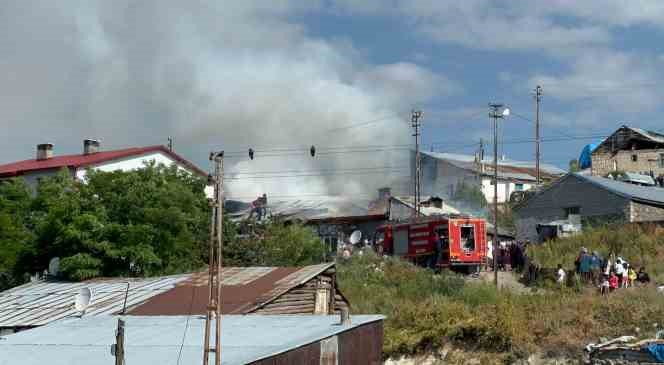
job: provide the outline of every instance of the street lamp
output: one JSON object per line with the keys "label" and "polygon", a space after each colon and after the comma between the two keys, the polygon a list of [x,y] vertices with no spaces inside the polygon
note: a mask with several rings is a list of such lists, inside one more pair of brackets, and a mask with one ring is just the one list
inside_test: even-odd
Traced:
{"label": "street lamp", "polygon": [[494,284],[498,287],[498,263],[497,259],[498,255],[498,218],[497,220],[498,212],[498,139],[497,134],[498,119],[504,119],[510,115],[510,109],[502,104],[489,103],[490,110],[489,117],[493,119],[494,155],[494,163],[493,161],[494,175],[493,179],[494,191],[493,201],[494,207],[494,213],[493,222],[494,226],[493,249]]}

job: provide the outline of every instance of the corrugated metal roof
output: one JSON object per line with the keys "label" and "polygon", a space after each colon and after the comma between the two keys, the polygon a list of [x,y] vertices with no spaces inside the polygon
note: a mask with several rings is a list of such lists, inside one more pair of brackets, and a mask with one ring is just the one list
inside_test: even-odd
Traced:
{"label": "corrugated metal roof", "polygon": [[648,204],[660,205],[664,205],[664,188],[654,187],[646,187],[623,182],[601,177],[578,174],[573,174],[578,178],[610,191],[631,200]]}
{"label": "corrugated metal roof", "polygon": [[86,316],[117,313],[123,309],[126,290],[129,282],[129,294],[127,298],[127,307],[130,308],[143,302],[154,296],[174,288],[177,283],[187,279],[190,275],[177,275],[154,278],[134,279],[121,278],[113,279],[99,279],[76,283],[66,282],[39,282],[26,284],[0,293],[0,327],[21,327],[40,326],[62,318],[73,316],[78,314],[74,307],[75,298],[81,288],[88,287],[93,294]]}
{"label": "corrugated metal roof", "polygon": [[[336,196],[304,197],[300,199],[283,199],[275,198],[273,199],[268,196],[268,202],[267,209],[269,215],[304,220],[354,216],[365,216],[369,214],[369,206],[372,199],[352,198]],[[250,205],[241,202],[233,203],[234,211],[230,212],[235,219],[243,219],[249,217],[251,210]]]}
{"label": "corrugated metal roof", "polygon": [[[475,165],[475,156],[449,153],[442,153],[422,151],[422,154],[430,156],[434,158],[447,161],[458,167],[465,169],[474,169]],[[507,159],[500,159],[498,162],[500,175],[501,171],[500,167],[510,167],[519,169],[535,169],[537,163],[529,161],[522,161]],[[567,172],[553,165],[543,163],[539,165],[542,172],[553,175],[561,175]],[[489,158],[484,158],[483,163],[489,168],[491,168],[493,164],[493,159]],[[528,175],[532,177],[529,173]]]}
{"label": "corrugated metal roof", "polygon": [[[256,315],[239,316],[227,315],[222,318],[222,365],[245,364],[268,358],[347,331],[365,324],[383,320],[383,316],[369,315],[351,316],[352,324],[343,326],[339,324],[339,316],[303,315],[284,316]],[[110,347],[114,342],[118,316],[97,316],[63,320],[50,325],[6,336],[0,340],[0,365],[69,365],[73,364],[102,365],[112,364],[114,360],[110,352]],[[205,320],[198,316],[192,316],[187,324],[187,316],[150,317],[126,316],[125,321],[125,359],[127,364],[155,365],[176,364],[182,345],[181,364],[197,364],[202,362],[203,352],[202,348]],[[215,332],[214,323],[211,332]]]}
{"label": "corrugated metal roof", "polygon": [[[258,267],[238,268],[230,267],[222,269],[222,312],[230,314],[243,314],[250,313],[274,300],[283,294],[294,288],[307,282],[335,265],[334,263],[326,263],[298,268],[290,267]],[[128,312],[134,315],[181,315],[190,313],[205,314],[208,297],[208,272],[194,273],[190,280],[179,283],[177,288],[153,297],[148,300],[143,304]]]}

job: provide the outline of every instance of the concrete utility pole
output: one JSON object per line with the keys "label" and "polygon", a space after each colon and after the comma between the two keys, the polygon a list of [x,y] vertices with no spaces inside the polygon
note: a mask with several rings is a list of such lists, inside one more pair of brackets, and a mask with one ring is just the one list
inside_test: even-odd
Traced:
{"label": "concrete utility pole", "polygon": [[116,333],[115,359],[115,365],[125,365],[124,358],[124,333],[125,323],[122,319],[118,319],[118,323]]}
{"label": "concrete utility pole", "polygon": [[509,114],[509,109],[505,108],[503,104],[498,104],[490,103],[489,106],[490,110],[489,115],[493,120],[494,158],[493,164],[494,174],[493,180],[494,190],[493,202],[494,213],[493,222],[494,226],[493,249],[494,284],[498,287],[498,263],[497,259],[499,246],[498,241],[498,222],[497,218],[498,214],[498,119],[502,119]]}
{"label": "concrete utility pole", "polygon": [[[210,153],[210,160],[215,162],[215,175],[211,179],[214,183],[214,189],[215,197],[212,203],[212,213],[210,235],[208,285],[209,289],[209,297],[207,309],[205,329],[204,357],[203,364],[209,365],[209,353],[215,352],[215,365],[221,365],[221,327],[222,307],[221,303],[222,261],[223,237],[223,206],[224,202],[223,179],[223,163],[224,151]],[[216,320],[216,325],[215,348],[210,347],[210,329],[213,315]]]}
{"label": "concrete utility pole", "polygon": [[421,187],[421,169],[420,142],[420,130],[421,125],[422,111],[417,111],[413,110],[411,114],[411,124],[414,129],[415,145],[416,150],[415,159],[415,173],[414,188],[415,192],[414,196],[415,202],[415,216],[418,217],[420,216],[420,209]]}
{"label": "concrete utility pole", "polygon": [[540,129],[540,105],[542,94],[542,87],[538,84],[535,89],[535,94],[534,95],[536,103],[536,129],[535,133],[536,147],[536,180],[538,187],[541,183],[540,164]]}

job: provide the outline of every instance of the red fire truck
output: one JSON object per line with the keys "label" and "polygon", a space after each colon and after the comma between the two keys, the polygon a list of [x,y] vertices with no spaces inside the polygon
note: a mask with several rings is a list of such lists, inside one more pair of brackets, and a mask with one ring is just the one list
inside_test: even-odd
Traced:
{"label": "red fire truck", "polygon": [[408,259],[419,265],[456,268],[475,269],[485,261],[487,253],[487,244],[485,220],[481,218],[437,216],[417,218],[410,221],[388,223],[377,228],[374,240],[378,252]]}

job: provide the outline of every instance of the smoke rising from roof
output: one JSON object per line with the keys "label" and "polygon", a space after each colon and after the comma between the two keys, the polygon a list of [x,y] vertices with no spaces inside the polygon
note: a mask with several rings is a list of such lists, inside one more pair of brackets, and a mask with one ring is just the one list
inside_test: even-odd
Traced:
{"label": "smoke rising from roof", "polygon": [[[167,136],[174,136],[176,151],[206,168],[209,150],[243,151],[252,146],[256,151],[256,159],[228,158],[227,169],[233,172],[354,169],[371,166],[407,166],[408,150],[387,150],[364,153],[337,153],[310,158],[307,151],[310,145],[327,146],[405,145],[411,142],[407,113],[413,105],[425,102],[435,95],[454,92],[458,87],[444,77],[411,62],[371,65],[349,41],[311,36],[296,17],[321,11],[318,2],[285,1],[79,1],[62,2],[14,1],[0,4],[0,21],[6,26],[0,37],[3,54],[0,64],[0,128],[6,131],[0,139],[1,163],[31,157],[35,145],[46,140],[56,143],[55,154],[79,152],[82,138],[101,138],[104,149],[165,143]],[[377,173],[362,175],[355,173],[343,175],[231,180],[228,186],[231,195],[329,193],[360,194],[388,181],[391,176]],[[301,148],[303,156],[268,156],[260,151],[279,148]],[[386,116],[383,121],[354,128],[339,128]],[[408,169],[391,173],[393,177],[409,175]]]}

